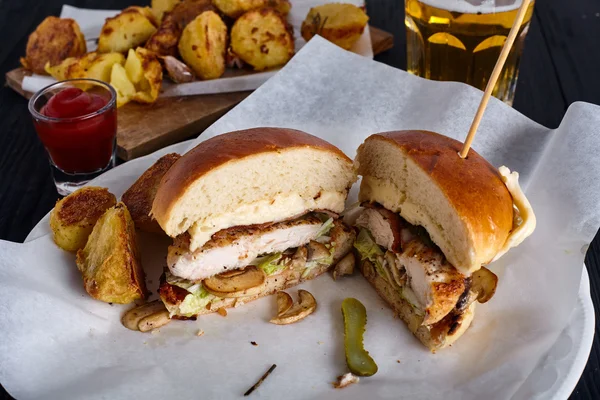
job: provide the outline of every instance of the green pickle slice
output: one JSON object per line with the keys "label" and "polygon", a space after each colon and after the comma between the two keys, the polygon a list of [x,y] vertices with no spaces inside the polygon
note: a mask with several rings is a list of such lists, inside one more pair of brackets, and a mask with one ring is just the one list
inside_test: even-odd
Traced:
{"label": "green pickle slice", "polygon": [[345,333],[344,344],[347,365],[352,373],[359,376],[372,376],[377,372],[378,368],[375,362],[369,354],[364,348],[363,339],[367,321],[367,316],[365,307],[360,301],[354,298],[346,298],[342,303],[342,312],[344,320],[344,329]]}

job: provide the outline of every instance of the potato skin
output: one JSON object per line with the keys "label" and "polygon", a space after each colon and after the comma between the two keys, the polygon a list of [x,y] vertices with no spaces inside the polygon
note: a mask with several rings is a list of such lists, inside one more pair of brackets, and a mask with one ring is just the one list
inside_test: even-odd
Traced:
{"label": "potato skin", "polygon": [[84,247],[91,232],[97,221],[105,211],[116,204],[116,197],[105,188],[97,187],[85,187],[76,191],[57,202],[50,215],[50,225],[53,239],[58,246],[66,251],[75,252]]}
{"label": "potato skin", "polygon": [[159,233],[165,234],[159,224],[153,219],[149,215],[151,211],[153,202],[160,182],[162,178],[171,167],[181,156],[176,153],[170,153],[160,158],[138,178],[134,184],[124,193],[121,200],[128,208],[136,228],[146,232]]}
{"label": "potato skin", "polygon": [[46,65],[46,71],[53,77],[59,80],[82,78],[91,78],[100,80],[106,82],[110,82],[110,75],[114,64],[123,64],[125,59],[122,53],[106,53],[100,54],[95,52],[91,52],[79,57],[73,57],[65,59],[59,64],[55,66]]}
{"label": "potato skin", "polygon": [[231,18],[237,18],[246,12],[254,9],[258,9],[268,7],[276,10],[283,15],[287,15],[291,8],[291,3],[287,0],[212,0],[214,5],[224,14]]}
{"label": "potato skin", "polygon": [[361,9],[351,4],[332,3],[312,8],[309,12],[301,27],[301,35],[307,41],[317,34],[337,45],[347,50],[349,50],[360,37],[364,30],[369,19],[365,12]]}
{"label": "potato skin", "polygon": [[82,274],[85,289],[91,297],[101,301],[113,303],[126,304],[147,296],[144,272],[141,265],[139,251],[136,240],[134,224],[126,207],[122,202],[107,210],[98,221],[89,237],[86,246],[78,251],[76,260],[77,266]]}
{"label": "potato skin", "polygon": [[225,71],[226,62],[227,36],[227,27],[219,15],[212,11],[205,11],[186,26],[179,42],[178,47],[181,56],[185,62],[195,73],[201,79],[206,80],[219,78]]}
{"label": "potato skin", "polygon": [[231,31],[231,49],[233,53],[256,70],[262,70],[283,65],[291,59],[295,50],[292,29],[283,16],[273,9],[265,8],[263,9],[250,11],[241,16],[234,24]]}
{"label": "potato skin", "polygon": [[150,38],[146,44],[145,48],[159,55],[164,56],[170,55],[176,57],[178,54],[177,46],[184,28],[199,15],[205,11],[216,11],[209,0],[185,0],[176,4],[173,9],[165,14],[159,28]]}
{"label": "potato skin", "polygon": [[136,91],[131,100],[141,103],[154,103],[157,99],[162,85],[163,75],[163,68],[155,54],[143,48],[139,47],[135,50],[135,55],[140,59],[143,73],[143,77],[139,82],[135,83]]}
{"label": "potato skin", "polygon": [[151,6],[152,10],[158,22],[161,22],[163,17],[165,13],[170,11],[182,0],[151,0]]}
{"label": "potato skin", "polygon": [[85,54],[87,50],[85,40],[76,21],[67,18],[63,19],[51,16],[44,19],[29,37],[26,48],[26,56],[20,60],[23,67],[36,73],[46,75],[45,67],[47,63],[52,66],[59,64],[65,59],[69,57],[76,57]]}
{"label": "potato skin", "polygon": [[122,53],[126,52],[130,49],[144,44],[156,30],[158,23],[152,11],[149,7],[141,7],[133,6],[125,9],[119,14],[111,18],[107,18],[102,28],[98,42],[98,52],[102,53],[113,52],[118,52]]}

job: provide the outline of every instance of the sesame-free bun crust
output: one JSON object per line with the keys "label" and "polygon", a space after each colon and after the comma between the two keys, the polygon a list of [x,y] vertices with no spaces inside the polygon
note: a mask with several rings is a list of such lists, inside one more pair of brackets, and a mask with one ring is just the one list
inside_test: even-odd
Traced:
{"label": "sesame-free bun crust", "polygon": [[412,224],[423,226],[448,259],[458,270],[467,275],[491,261],[505,243],[513,226],[513,200],[498,171],[471,148],[466,159],[461,159],[457,153],[462,149],[462,143],[442,135],[426,131],[395,131],[371,135],[359,148],[357,155],[358,173],[363,176],[359,196],[359,200],[379,203],[389,210],[396,212]]}
{"label": "sesame-free bun crust", "polygon": [[348,190],[356,179],[352,161],[338,148],[323,140],[298,130],[278,128],[255,128],[223,134],[204,141],[177,161],[169,170],[160,183],[152,208],[152,215],[168,235],[174,237],[188,230],[192,238],[191,250],[201,247],[216,231],[234,226],[282,221],[315,209],[329,210],[338,213],[343,210]]}

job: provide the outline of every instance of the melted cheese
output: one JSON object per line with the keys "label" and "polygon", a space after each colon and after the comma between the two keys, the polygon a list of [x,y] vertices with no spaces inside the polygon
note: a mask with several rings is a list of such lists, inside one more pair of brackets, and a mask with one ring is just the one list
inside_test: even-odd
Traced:
{"label": "melted cheese", "polygon": [[518,180],[519,174],[515,171],[511,172],[507,167],[501,166],[499,169],[502,179],[509,191],[512,197],[516,215],[513,224],[513,228],[506,241],[503,247],[496,255],[492,261],[499,259],[503,255],[511,248],[518,246],[523,240],[532,234],[536,226],[536,218],[532,208],[528,200],[520,187]]}

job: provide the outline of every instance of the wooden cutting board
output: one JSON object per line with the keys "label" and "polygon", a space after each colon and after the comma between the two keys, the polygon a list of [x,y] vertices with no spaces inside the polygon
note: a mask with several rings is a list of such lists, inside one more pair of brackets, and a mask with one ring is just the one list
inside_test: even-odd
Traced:
{"label": "wooden cutting board", "polygon": [[[118,157],[127,161],[150,153],[164,147],[192,137],[198,135],[219,118],[249,95],[251,92],[229,93],[179,97],[159,98],[155,104],[148,105],[129,103],[118,110],[117,153]],[[370,32],[374,54],[378,54],[392,48],[395,41],[392,34],[370,26]],[[6,73],[6,85],[25,97],[30,98],[33,93],[22,91],[21,86],[23,78],[31,73],[22,68],[18,68]]]}

